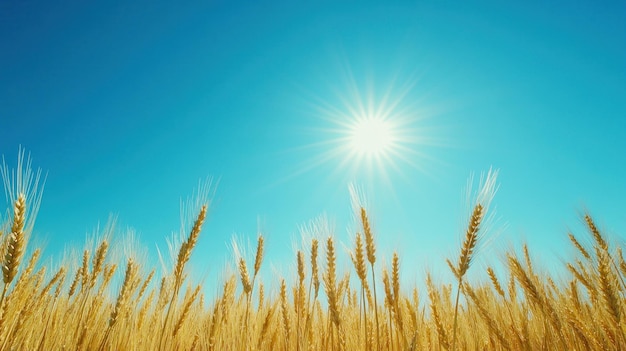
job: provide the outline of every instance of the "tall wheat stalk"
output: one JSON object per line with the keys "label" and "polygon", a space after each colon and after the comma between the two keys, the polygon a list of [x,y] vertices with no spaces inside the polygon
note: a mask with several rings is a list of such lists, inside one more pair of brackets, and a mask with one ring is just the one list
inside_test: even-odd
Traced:
{"label": "tall wheat stalk", "polygon": [[368,285],[367,282],[367,268],[365,261],[363,243],[362,238],[360,233],[357,233],[355,239],[355,247],[354,252],[351,257],[353,263],[361,284],[361,301],[362,309],[360,309],[360,314],[362,314],[363,319],[364,337],[365,349],[368,350],[370,349],[367,334],[368,336],[368,331],[367,326],[368,322],[367,317],[367,308],[365,297],[365,291]]}
{"label": "tall wheat stalk", "polygon": [[479,227],[484,214],[482,204],[477,204],[472,214],[462,247],[457,267],[451,265],[450,260],[448,262],[457,280],[457,288],[455,302],[453,327],[452,350],[455,350],[459,299],[463,282],[463,278],[469,268],[473,253],[477,243]]}
{"label": "tall wheat stalk", "polygon": [[174,305],[178,297],[179,292],[184,276],[184,268],[190,257],[193,249],[196,243],[207,213],[208,206],[205,203],[201,208],[192,228],[187,240],[182,243],[179,251],[174,271],[174,283],[171,297],[163,324],[159,344],[159,349],[163,349],[163,345],[164,337],[169,334],[167,332],[168,322],[173,311]]}
{"label": "tall wheat stalk", "polygon": [[[451,347],[453,351],[455,350],[457,337],[457,327],[459,299],[463,283],[463,279],[471,264],[476,247],[478,243],[481,230],[481,224],[484,220],[488,208],[497,190],[496,181],[498,171],[493,171],[490,169],[483,181],[482,179],[480,188],[469,220],[469,224],[465,233],[460,255],[456,266],[452,264],[450,260],[447,260],[448,265],[457,279],[457,288],[455,301],[453,325],[453,334]],[[471,190],[468,184],[468,192]]]}
{"label": "tall wheat stalk", "polygon": [[380,350],[380,326],[379,322],[377,301],[376,286],[376,282],[374,264],[376,260],[376,251],[373,234],[370,225],[366,210],[362,206],[360,209],[360,214],[361,222],[365,237],[367,259],[370,264],[372,275],[372,286],[374,297],[373,301],[375,305],[373,305],[375,317],[376,328],[377,350]]}

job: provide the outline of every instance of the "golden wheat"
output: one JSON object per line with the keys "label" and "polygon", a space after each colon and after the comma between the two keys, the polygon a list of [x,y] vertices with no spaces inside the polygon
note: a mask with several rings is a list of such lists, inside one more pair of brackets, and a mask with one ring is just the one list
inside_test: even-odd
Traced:
{"label": "golden wheat", "polygon": [[[531,259],[533,253],[526,244],[502,254],[507,259],[503,267],[489,266],[482,273],[484,283],[473,283],[467,274],[482,242],[480,232],[486,218],[488,202],[477,202],[473,207],[457,261],[446,260],[454,275],[451,283],[426,271],[425,280],[426,293],[422,299],[417,286],[409,286],[403,276],[404,272],[421,271],[421,267],[408,267],[397,253],[391,254],[391,261],[376,265],[376,246],[369,215],[364,208],[359,208],[360,227],[354,238],[350,269],[342,272],[340,242],[332,236],[325,239],[323,263],[318,262],[319,241],[313,239],[309,249],[296,250],[294,261],[298,273],[293,280],[286,277],[260,281],[265,245],[263,236],[258,236],[254,266],[248,267],[243,256],[233,263],[236,274],[226,275],[221,282],[222,288],[213,299],[204,297],[205,288],[188,278],[186,266],[196,245],[207,211],[207,205],[201,208],[188,235],[179,247],[172,270],[166,273],[144,267],[135,256],[127,258],[125,270],[119,269],[110,257],[118,257],[113,241],[102,240],[97,247],[84,249],[78,265],[66,261],[54,268],[44,265],[41,250],[29,247],[30,198],[17,194],[10,205],[11,215],[0,227],[6,229],[1,246],[4,293],[0,303],[0,349],[13,350],[259,350],[475,350],[524,350],[547,349],[587,350],[620,350],[626,347],[624,316],[626,309],[625,263],[620,244],[604,234],[588,213],[582,217],[591,240],[581,241],[572,233],[566,233],[576,255],[565,263],[559,277],[544,273]],[[384,287],[384,296],[378,303],[375,288]]]}

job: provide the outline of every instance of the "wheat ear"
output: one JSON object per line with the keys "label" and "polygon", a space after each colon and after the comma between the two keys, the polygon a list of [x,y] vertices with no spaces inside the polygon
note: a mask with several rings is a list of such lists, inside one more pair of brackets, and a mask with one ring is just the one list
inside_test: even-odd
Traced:
{"label": "wheat ear", "polygon": [[198,285],[195,289],[191,295],[185,302],[180,316],[175,326],[174,330],[172,334],[175,337],[178,333],[186,319],[189,313],[191,306],[194,302],[199,294],[200,290],[200,285]]}
{"label": "wheat ear", "polygon": [[24,252],[25,241],[24,232],[24,228],[26,205],[25,195],[20,194],[14,205],[14,217],[10,235],[8,237],[8,243],[2,268],[3,272],[3,278],[5,285],[9,285],[17,274],[17,270]]}
{"label": "wheat ear", "polygon": [[119,294],[114,308],[111,314],[109,322],[109,326],[112,327],[116,322],[121,311],[125,306],[126,302],[128,298],[131,287],[137,268],[136,264],[134,263],[132,259],[129,259],[127,263],[126,271],[124,280]]}
{"label": "wheat ear", "polygon": [[257,251],[256,251],[254,267],[253,282],[260,270],[264,255],[264,240],[263,236],[259,234],[257,241]]}
{"label": "wheat ear", "polygon": [[26,199],[24,194],[20,194],[17,199],[14,206],[14,217],[11,229],[11,233],[8,237],[8,241],[2,267],[4,286],[2,294],[0,298],[0,306],[3,306],[3,302],[9,285],[15,277],[22,257],[24,252],[25,240],[24,228],[26,207]]}
{"label": "wheat ear", "polygon": [[572,233],[568,233],[568,236],[573,245],[577,248],[580,253],[588,260],[591,261],[591,257],[587,250],[585,249]]}
{"label": "wheat ear", "polygon": [[244,258],[240,257],[238,265],[239,272],[242,285],[244,293],[247,295],[251,292],[252,288],[250,277],[248,273],[247,266]]}
{"label": "wheat ear", "polygon": [[505,293],[495,273],[491,267],[487,267],[487,272],[494,288],[499,295],[504,298],[505,297]]}
{"label": "wheat ear", "polygon": [[108,248],[108,242],[105,240],[103,240],[97,249],[92,263],[93,269],[91,276],[90,283],[90,288],[94,287],[98,276],[103,268],[106,255]]}
{"label": "wheat ear", "polygon": [[186,241],[182,244],[177,258],[177,262],[175,267],[174,274],[175,280],[174,291],[177,292],[182,282],[183,277],[184,267],[191,255],[191,251],[192,251],[196,243],[207,213],[207,206],[206,204],[201,207],[200,212],[193,226],[189,236]]}
{"label": "wheat ear", "polygon": [[311,271],[312,273],[311,278],[311,282],[313,286],[314,290],[314,297],[317,298],[320,284],[319,275],[319,271],[317,258],[318,254],[318,240],[313,238],[311,249]]}

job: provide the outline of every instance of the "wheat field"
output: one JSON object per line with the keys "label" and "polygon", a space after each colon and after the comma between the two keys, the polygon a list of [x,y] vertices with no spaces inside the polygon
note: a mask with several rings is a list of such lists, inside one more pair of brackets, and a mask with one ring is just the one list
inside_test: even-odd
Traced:
{"label": "wheat field", "polygon": [[[464,238],[457,257],[445,260],[456,279],[455,284],[436,285],[430,274],[425,277],[426,292],[401,284],[400,270],[401,258],[394,253],[390,262],[380,262],[376,249],[377,233],[373,233],[367,208],[359,207],[360,229],[355,233],[350,255],[353,270],[344,273],[337,270],[338,249],[335,237],[314,239],[293,258],[298,276],[280,278],[274,282],[257,279],[265,254],[264,237],[259,234],[253,263],[240,256],[232,274],[222,282],[221,294],[207,302],[202,288],[188,273],[188,264],[207,214],[208,203],[201,206],[186,237],[176,248],[175,263],[168,274],[159,275],[159,270],[147,267],[132,258],[125,262],[114,262],[111,253],[118,249],[103,239],[94,251],[84,250],[80,267],[72,270],[69,264],[49,273],[41,263],[40,250],[28,247],[37,200],[24,186],[10,187],[11,208],[0,233],[3,287],[0,303],[0,350],[567,350],[618,350],[626,348],[624,313],[626,264],[620,247],[615,245],[599,230],[591,216],[583,215],[588,233],[568,236],[577,253],[562,269],[568,272],[567,281],[538,273],[525,244],[520,253],[506,252],[506,268],[497,274],[491,266],[482,273],[490,284],[475,284],[467,280],[467,271],[483,268],[472,265],[481,240],[495,181],[493,176],[487,180],[473,202]],[[272,283],[280,287],[276,294],[266,293],[265,287]],[[122,284],[112,284],[117,276]]]}

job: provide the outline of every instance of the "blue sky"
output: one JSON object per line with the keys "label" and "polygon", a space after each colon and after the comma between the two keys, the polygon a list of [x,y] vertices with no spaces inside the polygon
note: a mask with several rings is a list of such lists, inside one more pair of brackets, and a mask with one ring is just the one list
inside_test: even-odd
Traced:
{"label": "blue sky", "polygon": [[[121,228],[134,227],[141,243],[153,253],[180,224],[179,205],[208,175],[219,179],[209,217],[192,263],[211,274],[219,272],[230,254],[228,244],[234,233],[243,241],[254,242],[259,225],[266,237],[268,260],[280,269],[296,264],[292,244],[298,237],[298,227],[325,213],[335,225],[338,240],[347,241],[352,222],[348,184],[353,181],[367,192],[381,256],[389,259],[394,248],[400,252],[408,279],[423,280],[425,269],[440,270],[445,257],[456,257],[467,211],[463,205],[468,175],[499,167],[500,189],[494,201],[505,228],[482,255],[497,264],[501,250],[527,241],[536,257],[548,265],[572,252],[567,243],[567,229],[584,236],[578,215],[587,208],[610,237],[619,242],[626,231],[625,201],[626,195],[626,5],[622,2],[485,2],[419,1],[388,4],[369,2],[260,2],[192,1],[181,4],[160,1],[52,2],[21,1],[0,3],[0,151],[12,165],[20,144],[31,153],[34,165],[49,173],[34,239],[47,244],[47,254],[60,256],[66,244],[81,248],[86,234],[115,213]],[[404,150],[388,161],[368,167],[352,158],[337,137],[358,101],[375,109],[398,102],[389,119],[403,120]]]}

